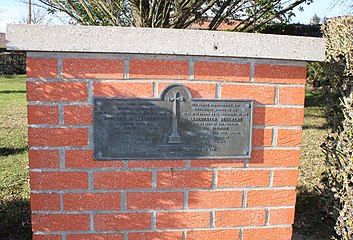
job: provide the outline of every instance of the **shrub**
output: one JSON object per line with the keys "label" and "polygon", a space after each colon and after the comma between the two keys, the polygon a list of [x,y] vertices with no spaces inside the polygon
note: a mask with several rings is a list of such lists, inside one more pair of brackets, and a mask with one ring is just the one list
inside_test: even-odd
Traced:
{"label": "shrub", "polygon": [[340,239],[349,240],[353,240],[353,107],[351,98],[345,98],[342,103],[344,120],[338,131],[331,134],[323,145],[323,148],[326,154],[327,166],[325,173],[324,181],[326,188],[326,194],[327,210],[336,220],[335,230]]}
{"label": "shrub", "polygon": [[335,229],[337,234],[336,239],[349,240],[353,240],[353,107],[352,100],[353,66],[353,17],[347,16],[332,19],[324,24],[323,28],[327,46],[326,49],[326,60],[323,64],[324,74],[321,82],[325,96],[327,97],[326,116],[328,121],[332,127],[332,132],[322,145],[324,151],[326,155],[327,168],[324,173],[323,182],[325,186],[325,194],[327,206],[327,210],[336,220],[336,224]]}

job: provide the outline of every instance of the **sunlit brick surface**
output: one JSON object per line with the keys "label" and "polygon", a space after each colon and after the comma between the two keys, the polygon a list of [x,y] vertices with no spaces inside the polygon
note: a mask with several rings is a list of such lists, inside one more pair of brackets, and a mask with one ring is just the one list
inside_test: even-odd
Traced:
{"label": "sunlit brick surface", "polygon": [[[263,60],[247,59],[214,58],[125,54],[82,54],[68,53],[49,58],[36,54],[36,58],[28,58],[28,78],[27,87],[29,134],[29,149],[33,239],[73,240],[88,239],[219,239],[252,240],[263,239],[290,240],[296,196],[295,189],[297,182],[304,108],[305,79],[306,67],[295,62],[269,63]],[[182,84],[190,90],[193,98],[216,99],[247,99],[254,100],[251,159],[114,160],[104,161],[93,160],[93,101],[94,97],[123,98],[159,98],[162,90],[171,84]]]}

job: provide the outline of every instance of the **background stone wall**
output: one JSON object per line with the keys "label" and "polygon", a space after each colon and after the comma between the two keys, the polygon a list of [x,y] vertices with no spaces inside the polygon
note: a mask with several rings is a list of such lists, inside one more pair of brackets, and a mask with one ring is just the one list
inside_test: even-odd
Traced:
{"label": "background stone wall", "polygon": [[25,74],[26,72],[26,55],[23,53],[5,52],[1,52],[0,50],[0,74]]}

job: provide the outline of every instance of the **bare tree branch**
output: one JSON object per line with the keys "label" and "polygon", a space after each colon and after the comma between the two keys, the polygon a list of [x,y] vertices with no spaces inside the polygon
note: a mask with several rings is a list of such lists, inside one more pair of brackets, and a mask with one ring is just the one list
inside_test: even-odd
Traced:
{"label": "bare tree branch", "polygon": [[218,1],[216,0],[210,0],[208,4],[200,11],[199,15],[194,15],[190,17],[186,22],[185,20],[184,26],[181,28],[186,28],[188,27],[194,22],[201,16],[209,10],[210,10],[210,8]]}
{"label": "bare tree branch", "polygon": [[253,28],[254,29],[248,29],[251,31],[255,31],[264,25],[272,21],[273,19],[278,17],[293,9],[298,6],[304,2],[306,2],[306,0],[298,0],[287,7],[283,9],[275,14],[271,16],[267,19],[258,25]]}
{"label": "bare tree branch", "polygon": [[222,23],[229,22],[237,25],[232,30],[241,31],[254,31],[263,25],[284,16],[288,16],[292,9],[304,3],[313,0],[276,0],[272,1],[268,0],[38,0],[52,11],[59,11],[65,13],[78,23],[86,25],[102,25],[125,26],[148,27],[179,28],[186,28],[198,20],[201,21],[211,15],[213,18],[209,24],[207,29],[216,30]]}

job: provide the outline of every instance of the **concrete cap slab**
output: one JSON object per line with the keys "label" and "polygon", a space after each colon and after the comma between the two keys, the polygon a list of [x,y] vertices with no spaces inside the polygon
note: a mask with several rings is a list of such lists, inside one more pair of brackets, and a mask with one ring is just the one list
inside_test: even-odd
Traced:
{"label": "concrete cap slab", "polygon": [[116,53],[154,54],[177,55],[231,57],[308,61],[320,61],[324,60],[325,54],[325,41],[321,38],[289,36],[281,35],[228,32],[218,31],[189,30],[171,29],[133,28],[111,27],[77,26],[28,25],[14,24],[8,24],[6,36],[7,40],[7,49],[12,50],[24,51],[45,52]]}

